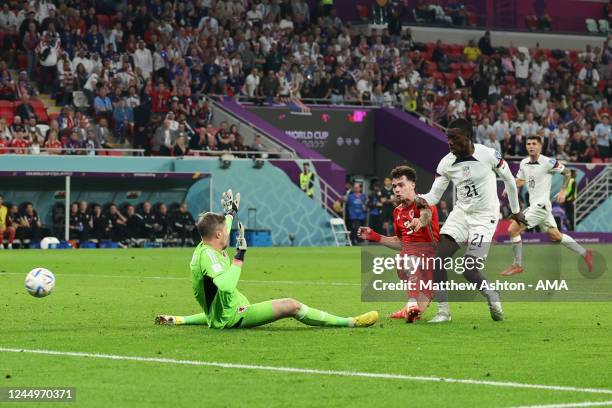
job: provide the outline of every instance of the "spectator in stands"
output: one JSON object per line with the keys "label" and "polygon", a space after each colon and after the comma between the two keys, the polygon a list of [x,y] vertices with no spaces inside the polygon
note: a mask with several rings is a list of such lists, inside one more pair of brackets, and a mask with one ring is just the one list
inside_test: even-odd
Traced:
{"label": "spectator in stands", "polygon": [[330,87],[329,94],[331,95],[326,95],[326,98],[331,96],[331,103],[335,105],[342,104],[344,100],[344,96],[347,91],[347,85],[345,80],[341,69],[337,68],[334,75],[332,77],[330,83]]}
{"label": "spectator in stands", "polygon": [[537,98],[532,101],[531,108],[533,113],[535,117],[539,119],[543,117],[547,111],[548,106],[548,102],[546,99],[545,91],[541,90],[538,94]]}
{"label": "spectator in stands", "polygon": [[27,120],[33,117],[36,119],[35,109],[29,101],[29,96],[25,93],[21,98],[21,103],[17,106],[15,110],[17,115],[19,115],[23,120]]}
{"label": "spectator in stands", "polygon": [[503,112],[498,120],[494,123],[493,127],[495,131],[498,142],[499,141],[503,140],[506,134],[509,134],[510,130],[510,124],[508,120],[508,114],[505,112]]}
{"label": "spectator in stands", "polygon": [[572,137],[568,147],[568,154],[571,161],[586,162],[586,155],[587,145],[583,138],[582,134],[579,130],[575,130]]}
{"label": "spectator in stands", "polygon": [[610,157],[610,140],[612,136],[609,115],[605,112],[601,117],[601,122],[597,124],[594,130],[595,134],[597,138],[597,144],[599,152],[599,156],[602,158],[606,158]]}
{"label": "spectator in stands", "polygon": [[169,119],[165,119],[162,126],[158,127],[155,133],[152,148],[153,153],[163,156],[170,156],[172,152],[173,146],[179,134],[175,131],[170,129],[171,123]]}
{"label": "spectator in stands", "polygon": [[482,53],[482,51],[476,45],[474,41],[475,40],[469,40],[468,45],[464,48],[463,53],[467,62],[476,62],[480,57]]}
{"label": "spectator in stands", "polygon": [[85,152],[82,150],[85,146],[83,141],[81,141],[80,137],[77,131],[73,129],[68,140],[64,146],[65,150],[65,154],[70,155],[83,155]]}
{"label": "spectator in stands", "polygon": [[523,47],[519,47],[518,53],[518,57],[514,56],[512,59],[514,66],[516,81],[517,85],[525,87],[529,85],[529,73],[530,59],[528,54],[528,50]]}
{"label": "spectator in stands", "polygon": [[185,156],[188,155],[189,151],[186,141],[186,138],[184,133],[183,132],[179,132],[176,140],[173,146],[172,152],[172,156],[179,157]]}
{"label": "spectator in stands", "polygon": [[96,116],[99,117],[111,118],[113,109],[111,100],[108,96],[108,90],[105,86],[101,86],[98,91],[98,95],[94,99],[94,108]]}
{"label": "spectator in stands", "polygon": [[466,106],[465,102],[461,98],[461,90],[455,90],[454,94],[454,98],[449,102],[448,109],[449,121],[454,119],[461,118],[465,117],[466,111]]}
{"label": "spectator in stands", "polygon": [[194,245],[195,233],[196,232],[195,225],[195,221],[192,215],[188,211],[187,204],[184,202],[180,204],[178,211],[175,215],[172,220],[172,229],[173,231],[181,241],[181,246],[190,245]]}
{"label": "spectator in stands", "polygon": [[484,35],[480,39],[478,45],[479,48],[482,53],[483,54],[487,56],[492,56],[495,52],[491,44],[491,36],[489,31],[486,31]]}
{"label": "spectator in stands", "polygon": [[134,121],[133,110],[127,103],[125,98],[120,98],[117,104],[114,109],[113,114],[115,130],[115,134],[118,138],[118,142],[122,144],[125,142],[127,136],[134,125]]}
{"label": "spectator in stands", "polygon": [[[261,135],[257,134],[256,134],[253,140],[253,142],[248,148],[249,151],[256,152],[266,152],[267,150],[266,146],[263,143],[263,141]],[[251,157],[263,158],[267,158],[267,154],[252,154]]]}
{"label": "spectator in stands", "polygon": [[16,128],[13,132],[13,138],[10,143],[10,147],[12,148],[11,152],[15,154],[27,154],[28,148],[30,144],[25,138],[26,134],[24,130],[23,126]]}
{"label": "spectator in stands", "polygon": [[500,142],[497,139],[495,131],[491,128],[486,134],[486,139],[485,139],[483,144],[486,146],[491,148],[499,152],[503,151],[502,150]]}
{"label": "spectator in stands", "polygon": [[90,139],[89,135],[90,131],[93,131],[95,138],[95,144],[104,148],[111,148],[110,142],[113,137],[108,127],[108,121],[105,117],[102,117],[98,120],[98,124],[91,129],[87,129],[88,140]]}
{"label": "spectator in stands", "polygon": [[0,117],[0,140],[9,141],[10,141],[12,137],[11,134],[9,127],[7,124],[6,120],[4,117]]}
{"label": "spectator in stands", "polygon": [[355,244],[360,243],[357,233],[358,228],[365,225],[367,210],[366,203],[367,205],[367,197],[361,191],[361,183],[355,183],[353,187],[353,191],[348,194],[346,205],[351,234],[351,241]]}
{"label": "spectator in stands", "polygon": [[4,197],[0,194],[0,250],[5,249],[3,242],[5,236],[8,238],[7,249],[12,249],[12,245],[15,237],[16,231],[15,226],[12,225],[10,217],[8,217],[8,208],[4,204]]}
{"label": "spectator in stands", "polygon": [[580,71],[578,75],[578,79],[583,86],[583,92],[590,95],[593,95],[599,82],[600,78],[598,70],[594,68],[593,64],[591,60],[587,60],[586,64]]}

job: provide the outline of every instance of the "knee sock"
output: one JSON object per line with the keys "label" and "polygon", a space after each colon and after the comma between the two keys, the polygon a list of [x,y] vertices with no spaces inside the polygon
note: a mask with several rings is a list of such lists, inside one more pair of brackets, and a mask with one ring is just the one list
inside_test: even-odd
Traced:
{"label": "knee sock", "polygon": [[577,243],[573,238],[566,234],[562,234],[562,238],[561,243],[562,244],[567,248],[577,253],[582,256],[586,256],[586,251],[584,247]]}
{"label": "knee sock", "polygon": [[195,325],[207,325],[207,321],[205,313],[201,313],[197,314],[188,316],[175,316],[176,322],[176,324]]}
{"label": "knee sock", "polygon": [[295,316],[295,319],[307,325],[314,326],[324,326],[347,327],[351,327],[355,324],[352,318],[339,317],[310,307],[306,305],[302,304],[301,308]]}
{"label": "knee sock", "polygon": [[521,236],[519,235],[511,238],[512,245],[512,249],[514,254],[514,259],[513,264],[515,265],[522,266],[522,243]]}
{"label": "knee sock", "polygon": [[[475,267],[467,269],[463,274],[464,277],[468,282],[476,284],[479,289],[484,281],[485,283],[487,280],[480,270]],[[482,295],[487,298],[491,302],[499,302],[500,300],[499,293],[493,290],[485,289],[487,290],[481,290]]]}

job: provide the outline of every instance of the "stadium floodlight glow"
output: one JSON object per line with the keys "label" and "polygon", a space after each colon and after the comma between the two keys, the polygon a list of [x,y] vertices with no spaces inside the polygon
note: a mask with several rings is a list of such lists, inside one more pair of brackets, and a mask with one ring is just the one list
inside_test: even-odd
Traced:
{"label": "stadium floodlight glow", "polygon": [[256,169],[260,169],[264,166],[265,162],[264,160],[256,158],[253,158],[253,167]]}

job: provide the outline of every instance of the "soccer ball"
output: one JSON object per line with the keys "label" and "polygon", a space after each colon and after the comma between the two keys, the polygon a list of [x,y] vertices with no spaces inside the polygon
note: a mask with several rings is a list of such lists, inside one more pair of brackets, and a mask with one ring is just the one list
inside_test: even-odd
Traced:
{"label": "soccer ball", "polygon": [[52,293],[55,286],[55,278],[52,272],[44,268],[35,268],[28,273],[25,280],[25,288],[33,297],[45,297]]}

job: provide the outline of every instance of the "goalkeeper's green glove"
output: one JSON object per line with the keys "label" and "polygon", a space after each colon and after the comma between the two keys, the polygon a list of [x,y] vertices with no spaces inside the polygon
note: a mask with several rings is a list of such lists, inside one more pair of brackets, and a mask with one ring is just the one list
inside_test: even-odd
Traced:
{"label": "goalkeeper's green glove", "polygon": [[230,215],[233,217],[235,217],[238,211],[240,200],[240,193],[237,193],[235,197],[234,197],[231,189],[229,189],[225,192],[223,192],[221,202],[223,209],[224,215]]}
{"label": "goalkeeper's green glove", "polygon": [[247,250],[247,243],[245,237],[245,232],[244,225],[240,222],[238,222],[238,233],[236,243],[236,247],[237,251],[234,257],[235,260],[244,261],[244,256]]}

